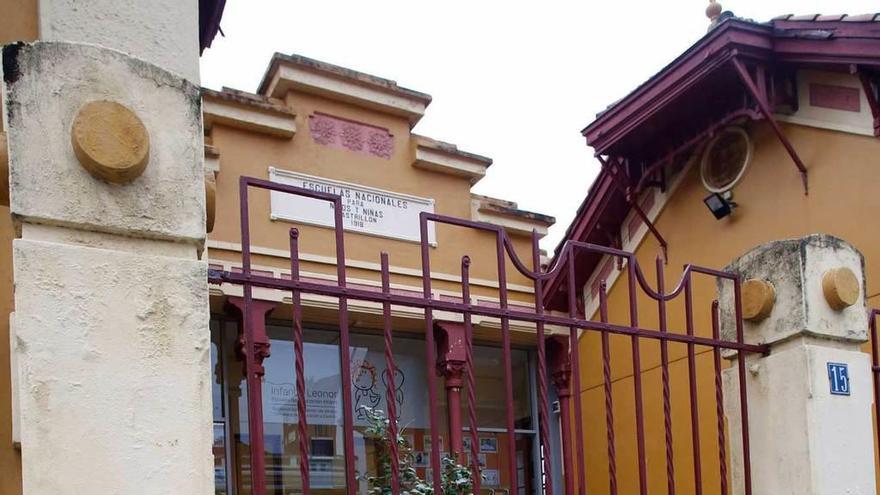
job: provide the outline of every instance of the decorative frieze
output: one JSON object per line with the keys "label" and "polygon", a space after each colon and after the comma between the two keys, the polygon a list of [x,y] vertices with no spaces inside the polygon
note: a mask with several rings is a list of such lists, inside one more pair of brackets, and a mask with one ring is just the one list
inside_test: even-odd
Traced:
{"label": "decorative frieze", "polygon": [[309,117],[309,128],[312,138],[319,144],[332,147],[345,149],[349,151],[370,155],[386,159],[390,159],[394,151],[394,137],[387,129],[329,115],[317,112]]}

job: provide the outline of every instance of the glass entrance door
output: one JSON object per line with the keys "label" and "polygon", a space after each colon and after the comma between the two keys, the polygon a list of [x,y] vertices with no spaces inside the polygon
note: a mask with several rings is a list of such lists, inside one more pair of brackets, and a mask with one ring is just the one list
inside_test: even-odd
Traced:
{"label": "glass entrance door", "polygon": [[[509,458],[516,457],[516,476],[520,494],[532,495],[534,488],[533,446],[535,437],[534,402],[529,351],[513,349],[515,397],[514,405],[517,432],[515,452],[508,448],[503,397],[503,371],[500,348],[488,346],[475,346],[474,353],[477,404],[478,449],[485,493],[509,491],[512,479]],[[341,495],[345,493],[345,458],[342,436],[342,414],[338,332],[332,329],[305,329],[306,403],[310,453],[309,473],[311,490],[320,495]],[[212,323],[212,360],[215,370],[215,477],[217,494],[242,495],[251,493],[250,445],[248,434],[247,386],[237,354],[238,321],[216,318]],[[298,406],[291,325],[266,325],[271,344],[270,355],[263,363],[265,370],[262,391],[267,493],[274,495],[298,494],[302,492],[299,468]],[[400,337],[394,340],[396,400],[400,426],[413,452],[413,464],[419,477],[428,482],[433,477],[428,462],[431,444],[428,414],[425,343],[422,339]],[[362,433],[368,421],[361,406],[386,411],[386,374],[382,336],[368,333],[351,333],[351,360],[355,429],[353,457],[358,474],[376,474],[378,461],[376,445]],[[441,377],[437,389],[441,453],[449,453],[445,388]],[[360,493],[367,493],[366,481],[358,481]],[[471,442],[466,432],[464,442]],[[464,408],[462,418],[468,418]]]}

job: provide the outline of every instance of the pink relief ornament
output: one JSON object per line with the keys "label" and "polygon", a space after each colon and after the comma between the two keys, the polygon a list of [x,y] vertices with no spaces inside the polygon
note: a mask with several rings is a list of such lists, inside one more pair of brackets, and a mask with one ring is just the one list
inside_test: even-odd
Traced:
{"label": "pink relief ornament", "polygon": [[332,147],[339,148],[358,153],[366,154],[390,160],[394,150],[394,138],[387,129],[315,112],[309,119],[309,128],[312,138],[319,144]]}

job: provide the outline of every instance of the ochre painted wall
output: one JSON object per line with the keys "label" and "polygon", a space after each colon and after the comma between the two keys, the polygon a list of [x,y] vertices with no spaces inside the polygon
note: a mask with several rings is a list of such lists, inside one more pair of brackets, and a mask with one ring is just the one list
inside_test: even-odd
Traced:
{"label": "ochre painted wall", "polygon": [[[471,219],[471,184],[467,178],[432,172],[413,167],[415,142],[407,120],[319,96],[290,92],[283,103],[296,113],[297,134],[291,139],[280,139],[215,123],[209,133],[209,141],[219,152],[220,170],[217,176],[216,226],[208,238],[214,242],[240,244],[239,180],[242,175],[267,179],[269,165],[277,168],[435,200],[435,212],[464,219]],[[460,298],[460,283],[448,278],[460,275],[462,255],[471,256],[472,295],[497,299],[499,290],[490,285],[497,282],[496,241],[494,234],[437,224],[437,247],[429,248],[431,259],[432,288]],[[299,266],[303,276],[315,274],[335,276],[335,264],[310,261],[312,255],[335,258],[335,233],[333,229],[270,219],[270,200],[267,192],[252,187],[249,191],[250,244],[252,248],[268,248],[285,254],[289,247],[288,230],[295,225],[300,229],[299,243],[300,254],[307,258]],[[387,129],[395,138],[394,152],[388,159],[318,144],[309,133],[309,117],[316,112]],[[422,279],[411,272],[422,272],[420,243],[378,237],[345,231],[346,261],[379,264],[381,251],[388,252],[391,266],[410,273],[393,273],[390,282],[421,291]],[[305,327],[324,325],[337,328],[339,317],[335,300],[308,303],[306,293],[302,315]],[[349,301],[350,324],[357,332],[383,329],[382,311]],[[396,307],[392,325],[396,336],[409,332],[420,337],[426,332],[423,314]],[[521,286],[532,286],[507,262],[508,281],[521,287],[511,289],[510,300],[531,303],[533,295]],[[208,260],[238,267],[242,256],[233,248],[223,249],[209,244]],[[252,265],[287,271],[291,263],[284,255],[257,254],[252,257]],[[290,295],[269,291],[260,294],[267,299],[287,301],[272,311],[272,318],[286,320],[291,318]],[[349,281],[379,281],[377,269],[360,266],[346,269]],[[475,340],[499,342],[500,330],[475,319]],[[531,267],[531,238],[516,234],[511,239],[521,259]],[[228,295],[237,289],[225,285],[213,291],[212,304],[215,311],[223,311],[223,294]],[[513,345],[534,345],[534,333],[521,329],[512,336]],[[530,393],[528,387],[518,387],[513,394],[520,399]],[[501,479],[503,484],[510,474],[502,468]],[[442,398],[437,409],[445,419]],[[415,223],[409,227],[417,233],[419,225]],[[502,445],[498,456],[507,455]],[[435,318],[450,318],[437,312]]]}
{"label": "ochre painted wall", "polygon": [[[211,240],[240,243],[238,177],[245,175],[267,179],[269,166],[406,194],[436,199],[435,212],[467,219],[471,217],[470,185],[467,179],[418,169],[411,165],[414,155],[412,138],[407,120],[317,96],[290,92],[285,103],[296,112],[297,134],[291,139],[281,139],[214,124],[210,140],[220,153],[220,171],[217,177],[217,204],[215,229],[209,236]],[[437,224],[437,248],[431,248],[431,272],[460,275],[461,256],[468,254],[472,258],[471,279],[497,280],[494,234]],[[318,144],[309,134],[308,117],[316,111],[388,129],[395,138],[394,152],[390,160]],[[391,266],[421,270],[420,247],[418,243],[372,236],[346,231],[345,236],[346,259],[379,264],[381,251],[389,252]],[[251,245],[287,251],[289,242],[288,231],[294,224],[283,221],[270,221],[269,193],[252,188],[250,193]],[[334,256],[334,232],[331,228],[297,225],[300,230],[300,253]],[[531,242],[529,236],[512,236],[518,255],[531,267]],[[306,262],[300,267],[303,271],[332,274],[336,267]],[[519,274],[508,261],[507,270],[509,283],[531,286],[530,282]],[[239,261],[239,253],[210,249],[208,258]],[[349,277],[378,280],[378,273],[367,270],[349,269]],[[391,282],[421,287],[421,278],[398,275]],[[254,263],[287,267],[289,262],[278,258],[262,257]],[[497,290],[474,286],[472,293],[497,297]],[[458,284],[437,280],[434,287],[439,289],[458,290]],[[511,300],[531,301],[529,294],[511,293]]]}
{"label": "ochre painted wall", "polygon": [[0,12],[4,12],[0,19],[0,45],[14,41],[30,41],[36,39],[38,35],[38,0],[0,0]]}
{"label": "ochre painted wall", "polygon": [[[784,125],[784,130],[809,169],[809,195],[805,197],[800,177],[791,160],[766,123],[753,125],[750,131],[755,147],[755,157],[741,182],[734,188],[734,200],[740,205],[732,217],[716,221],[701,201],[708,194],[700,182],[698,166],[690,167],[655,224],[668,242],[669,261],[664,268],[667,289],[677,283],[686,262],[718,269],[755,246],[770,241],[820,232],[838,236],[854,244],[865,256],[869,305],[880,305],[880,230],[872,224],[880,209],[880,139],[794,125]],[[588,493],[607,493],[609,484],[600,336],[594,332],[586,332],[580,340],[582,393]],[[638,481],[631,344],[629,337],[611,336],[614,416],[619,493],[638,493]],[[666,493],[666,472],[659,345],[651,340],[640,343],[649,492]],[[694,493],[694,475],[686,351],[685,344],[669,344],[675,478],[677,493]],[[713,359],[708,349],[696,347],[702,471],[704,493],[719,493],[719,459]],[[716,293],[713,279],[697,277],[693,294],[696,335],[711,337],[710,308]],[[610,322],[629,324],[628,289],[623,275],[608,289]],[[657,241],[648,234],[636,251],[637,258],[651,285],[656,283],[655,260],[660,251]],[[640,327],[658,329],[658,308],[655,302],[642,294],[638,298]],[[670,332],[683,333],[685,328],[683,304],[680,298],[667,306]]]}

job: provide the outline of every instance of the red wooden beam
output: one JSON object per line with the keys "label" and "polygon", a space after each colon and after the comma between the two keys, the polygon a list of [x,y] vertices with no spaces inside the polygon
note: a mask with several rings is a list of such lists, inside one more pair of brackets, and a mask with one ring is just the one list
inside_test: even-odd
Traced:
{"label": "red wooden beam", "polygon": [[641,219],[658,241],[663,252],[664,261],[667,259],[668,244],[654,224],[651,221],[638,203],[637,198],[632,194],[633,190],[624,180],[619,174],[618,170],[622,170],[619,163],[614,168],[610,167],[608,161],[600,156],[596,156],[603,168],[607,169],[609,174],[614,178],[617,185],[624,194],[627,202]]}
{"label": "red wooden beam", "polygon": [[662,166],[670,162],[674,157],[680,153],[713,135],[719,129],[743,117],[749,118],[753,120],[757,120],[759,116],[758,112],[750,108],[743,108],[727,114],[707,127],[701,132],[677,146],[665,155],[658,159],[646,168],[635,189],[635,194],[642,192],[653,174],[660,170]]}
{"label": "red wooden beam", "polygon": [[873,122],[874,136],[880,136],[880,102],[878,102],[878,97],[870,77],[865,71],[859,71],[859,77],[867,98],[873,118]]}
{"label": "red wooden beam", "polygon": [[741,80],[751,95],[755,100],[761,112],[771,125],[778,138],[785,148],[800,172],[804,187],[805,195],[808,194],[808,187],[807,170],[803,162],[775,119],[771,110],[767,102],[763,97],[763,93],[754,82],[744,64],[734,55],[731,61]]}

